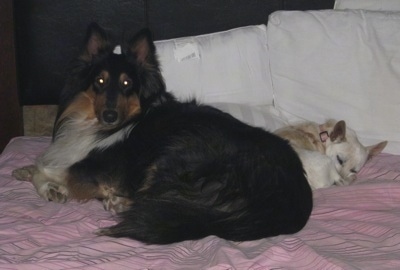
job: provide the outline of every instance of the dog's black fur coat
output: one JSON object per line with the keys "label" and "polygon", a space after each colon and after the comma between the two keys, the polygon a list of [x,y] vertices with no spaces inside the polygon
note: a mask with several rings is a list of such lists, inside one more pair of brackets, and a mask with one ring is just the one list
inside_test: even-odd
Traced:
{"label": "dog's black fur coat", "polygon": [[[112,54],[105,36],[97,25],[90,25],[87,40],[92,32],[104,40],[100,48],[80,58],[84,66],[75,70],[62,98],[59,116],[68,108],[76,95],[93,85],[94,92],[99,95],[95,81],[100,71],[106,70],[113,76],[120,76],[114,71],[119,68],[133,80],[132,89],[125,91],[107,87],[107,98],[117,95],[137,95],[140,102],[140,112],[130,116],[125,121],[97,131],[99,139],[113,134],[126,127],[133,127],[127,136],[107,147],[95,148],[82,160],[69,167],[67,182],[72,198],[83,189],[91,190],[83,197],[79,194],[78,199],[90,199],[95,197],[105,200],[106,196],[99,196],[97,190],[104,186],[113,188],[115,196],[125,198],[130,202],[129,207],[119,214],[120,221],[117,225],[100,230],[98,234],[119,237],[130,237],[146,243],[164,244],[191,239],[197,239],[210,235],[215,235],[229,240],[240,241],[257,239],[282,234],[295,233],[304,227],[312,211],[312,193],[305,176],[301,162],[295,152],[287,142],[270,133],[243,123],[229,115],[209,106],[201,105],[195,101],[179,102],[170,94],[166,92],[155,53],[155,47],[148,31],[144,30],[133,38],[125,55],[119,56]],[[55,128],[55,137],[59,136],[63,120]]]}

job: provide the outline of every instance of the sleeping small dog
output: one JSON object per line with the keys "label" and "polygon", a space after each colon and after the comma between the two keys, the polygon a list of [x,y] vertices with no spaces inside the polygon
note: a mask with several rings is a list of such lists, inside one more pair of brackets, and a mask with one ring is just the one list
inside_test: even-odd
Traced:
{"label": "sleeping small dog", "polygon": [[62,94],[52,142],[48,149],[37,159],[34,165],[16,170],[12,175],[21,180],[31,180],[42,198],[47,200],[62,203],[72,199],[83,201],[94,199],[102,200],[106,209],[118,213],[119,223],[114,226],[100,230],[97,234],[118,237],[128,237],[147,243],[164,244],[214,235],[230,240],[241,241],[257,239],[282,234],[295,233],[304,227],[312,211],[312,193],[299,157],[287,141],[262,129],[250,126],[215,108],[200,104],[195,101],[179,102],[166,90],[150,31],[145,29],[137,33],[122,50],[123,54],[115,54],[105,31],[95,23],[88,27],[84,49],[71,69],[71,73]]}
{"label": "sleeping small dog", "polygon": [[281,128],[275,131],[277,135],[288,140],[299,155],[305,169],[309,183],[313,189],[328,187],[334,185],[348,185],[356,179],[356,175],[364,165],[367,160],[381,152],[387,144],[387,141],[383,141],[375,145],[365,147],[359,141],[354,130],[347,127],[345,121],[328,120],[327,122],[321,125],[313,122],[306,122]]}

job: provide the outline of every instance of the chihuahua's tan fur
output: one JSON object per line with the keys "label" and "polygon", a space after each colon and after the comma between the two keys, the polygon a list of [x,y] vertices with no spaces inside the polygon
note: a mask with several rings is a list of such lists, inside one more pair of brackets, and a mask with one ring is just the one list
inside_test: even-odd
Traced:
{"label": "chihuahua's tan fur", "polygon": [[369,146],[363,146],[359,141],[354,131],[346,126],[345,121],[329,120],[322,125],[312,122],[306,122],[281,128],[275,131],[276,134],[288,140],[299,155],[305,169],[309,183],[313,189],[328,187],[334,185],[348,185],[356,179],[356,175],[364,165],[368,159],[382,152],[388,141],[383,141],[377,144]]}

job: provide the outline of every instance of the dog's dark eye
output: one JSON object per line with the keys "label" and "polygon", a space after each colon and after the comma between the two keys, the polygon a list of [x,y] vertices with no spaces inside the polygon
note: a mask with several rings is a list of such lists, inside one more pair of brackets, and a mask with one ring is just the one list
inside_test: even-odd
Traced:
{"label": "dog's dark eye", "polygon": [[128,93],[132,88],[132,81],[130,79],[126,78],[120,81],[120,82],[122,90],[125,95],[128,95]]}
{"label": "dog's dark eye", "polygon": [[103,86],[105,83],[105,79],[101,77],[97,77],[99,78],[96,78],[96,82],[99,86]]}
{"label": "dog's dark eye", "polygon": [[132,82],[131,80],[127,79],[121,81],[122,87],[126,89],[127,88],[131,86]]}
{"label": "dog's dark eye", "polygon": [[343,165],[344,162],[337,154],[336,158],[337,156],[337,160],[341,166],[342,165]]}

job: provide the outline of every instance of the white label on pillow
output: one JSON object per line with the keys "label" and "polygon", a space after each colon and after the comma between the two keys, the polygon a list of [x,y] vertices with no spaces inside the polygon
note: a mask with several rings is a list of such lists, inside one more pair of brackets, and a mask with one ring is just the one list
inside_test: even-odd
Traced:
{"label": "white label on pillow", "polygon": [[115,47],[113,51],[114,54],[122,54],[121,46],[119,45],[115,46]]}
{"label": "white label on pillow", "polygon": [[180,40],[176,40],[175,43],[174,55],[176,60],[180,62],[193,59],[199,59],[200,57],[198,46],[198,44],[192,39],[182,39]]}

